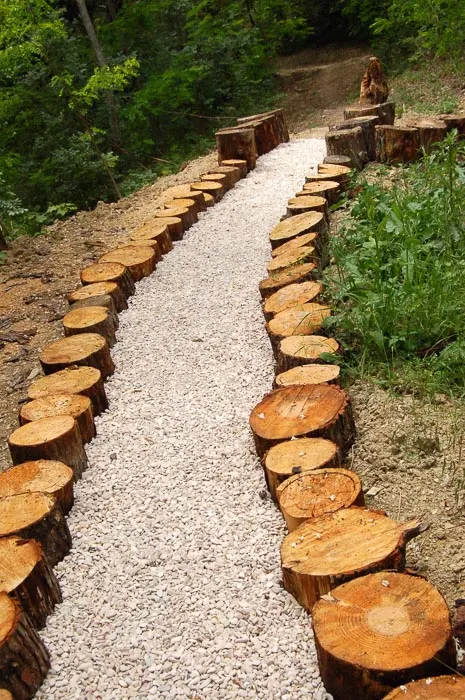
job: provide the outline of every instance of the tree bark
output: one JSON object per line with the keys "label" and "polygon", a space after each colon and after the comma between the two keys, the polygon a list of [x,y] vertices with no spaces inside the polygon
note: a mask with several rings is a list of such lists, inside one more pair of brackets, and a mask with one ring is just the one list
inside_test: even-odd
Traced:
{"label": "tree bark", "polygon": [[8,246],[5,238],[3,234],[0,225],[0,251],[4,251],[8,250]]}
{"label": "tree bark", "polygon": [[[371,161],[375,160],[376,153],[375,144],[375,126],[380,124],[380,118],[376,115],[371,116],[365,116],[357,117],[329,127],[330,131],[338,131],[352,129],[359,127],[362,129],[365,148],[369,160]],[[339,163],[342,164],[348,164],[344,163]]]}
{"label": "tree bark", "polygon": [[448,131],[455,129],[457,130],[459,138],[465,136],[465,113],[458,113],[460,114],[448,115],[439,115],[439,117],[446,125]]}
{"label": "tree bark", "polygon": [[216,133],[216,139],[218,155],[218,161],[220,165],[227,164],[223,161],[229,161],[232,159],[242,159],[247,161],[247,167],[249,171],[255,168],[257,157],[257,148],[254,128],[245,127],[238,129],[227,129],[221,130]]}
{"label": "tree bark", "polygon": [[368,160],[367,147],[363,132],[361,127],[327,132],[325,138],[328,155],[345,155],[350,157],[352,166],[360,171]]}
{"label": "tree bark", "polygon": [[419,146],[427,153],[431,152],[433,144],[443,140],[445,138],[447,131],[447,127],[444,121],[438,120],[432,120],[422,119],[410,123],[406,126],[418,130],[418,136]]}
{"label": "tree bark", "polygon": [[74,479],[73,470],[67,465],[62,462],[54,460],[40,460],[22,462],[16,466],[11,467],[0,473],[0,498],[25,493],[48,493],[55,497],[65,515],[69,513],[74,503],[73,483]]}
{"label": "tree bark", "polygon": [[105,307],[108,313],[115,330],[119,328],[119,320],[115,305],[112,297],[108,295],[92,296],[84,298],[71,305],[69,311],[91,307]]}
{"label": "tree bark", "polygon": [[419,140],[418,131],[416,128],[396,127],[383,125],[375,127],[376,149],[376,160],[382,163],[399,163],[397,162],[405,163],[414,161],[418,158]]}
{"label": "tree bark", "polygon": [[92,402],[94,416],[99,415],[108,408],[108,401],[106,395],[101,373],[99,369],[91,366],[71,366],[47,376],[36,379],[29,387],[27,391],[28,398],[32,400],[58,394],[81,394],[90,398]]}

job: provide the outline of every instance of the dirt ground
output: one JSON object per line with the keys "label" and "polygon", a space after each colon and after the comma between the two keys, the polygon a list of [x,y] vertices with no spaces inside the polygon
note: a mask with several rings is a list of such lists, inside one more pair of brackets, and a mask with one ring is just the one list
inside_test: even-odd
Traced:
{"label": "dirt ground", "polygon": [[[465,596],[465,556],[460,535],[464,528],[463,501],[465,470],[462,454],[465,420],[464,404],[441,397],[427,405],[408,396],[394,396],[366,382],[360,382],[351,388],[358,430],[358,438],[349,462],[363,480],[368,504],[386,510],[391,517],[406,520],[418,517],[431,525],[429,531],[409,545],[408,564],[429,577],[439,588],[452,606],[454,599]],[[10,465],[6,439],[17,424],[18,405],[26,400],[26,390],[31,380],[41,374],[37,353],[50,341],[62,336],[61,319],[67,309],[66,296],[78,286],[80,269],[126,238],[131,230],[152,216],[160,204],[162,191],[168,187],[194,180],[216,165],[216,155],[212,153],[189,163],[179,174],[162,178],[135,194],[114,204],[99,204],[94,211],[80,213],[63,222],[57,222],[43,235],[34,239],[18,239],[12,243],[7,262],[0,269],[0,471]],[[293,136],[323,135],[327,124],[341,120],[343,107],[356,99],[360,77],[371,51],[363,47],[313,49],[281,60],[279,66],[283,104]]]}

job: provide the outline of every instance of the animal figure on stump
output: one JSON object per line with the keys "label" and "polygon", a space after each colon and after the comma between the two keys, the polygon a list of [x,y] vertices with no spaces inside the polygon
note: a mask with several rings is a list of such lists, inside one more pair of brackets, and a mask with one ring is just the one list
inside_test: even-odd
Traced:
{"label": "animal figure on stump", "polygon": [[376,57],[371,57],[368,67],[361,81],[360,97],[359,101],[361,105],[375,105],[386,102],[389,94],[389,90],[384,72],[380,62]]}

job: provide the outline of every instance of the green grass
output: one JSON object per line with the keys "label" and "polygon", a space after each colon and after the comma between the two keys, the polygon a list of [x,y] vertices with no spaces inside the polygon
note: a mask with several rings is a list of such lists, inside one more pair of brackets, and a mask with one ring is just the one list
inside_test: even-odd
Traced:
{"label": "green grass", "polygon": [[454,68],[443,61],[426,61],[422,64],[410,67],[392,79],[392,98],[396,101],[398,116],[402,116],[404,112],[410,111],[427,115],[447,113],[452,113],[457,110],[459,102],[458,91],[460,80]]}

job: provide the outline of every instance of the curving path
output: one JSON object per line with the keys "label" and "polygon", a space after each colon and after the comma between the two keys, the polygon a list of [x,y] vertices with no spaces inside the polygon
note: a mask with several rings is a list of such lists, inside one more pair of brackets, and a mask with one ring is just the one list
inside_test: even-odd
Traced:
{"label": "curving path", "polygon": [[107,387],[111,409],[97,420],[98,436],[88,448],[90,467],[77,487],[77,500],[69,520],[74,542],[72,553],[56,568],[65,597],[42,634],[52,654],[52,670],[37,697],[50,699],[99,698],[179,698],[197,700],[224,698],[322,699],[326,696],[319,679],[309,617],[280,586],[279,546],[284,532],[282,517],[264,494],[264,482],[248,426],[249,412],[272,384],[272,353],[266,336],[257,286],[269,257],[268,233],[285,210],[287,199],[300,189],[305,175],[324,155],[324,140],[308,139],[285,144],[259,160],[257,168],[205,214],[158,267],[156,273],[139,284],[128,311],[121,314],[121,325],[113,355],[117,370]]}

